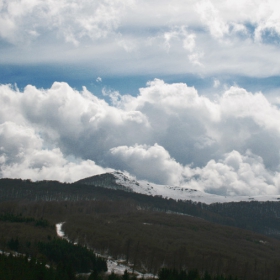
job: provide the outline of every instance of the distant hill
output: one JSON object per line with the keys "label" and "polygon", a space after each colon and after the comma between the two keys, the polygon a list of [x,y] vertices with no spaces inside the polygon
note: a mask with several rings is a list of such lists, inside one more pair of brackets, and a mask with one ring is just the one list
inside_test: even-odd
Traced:
{"label": "distant hill", "polygon": [[177,200],[190,200],[196,202],[201,202],[206,204],[235,202],[246,201],[280,201],[280,195],[247,196],[224,196],[206,193],[198,190],[180,187],[179,186],[161,185],[156,184],[141,180],[137,180],[124,174],[120,172],[112,172],[110,173],[106,173],[90,177],[78,181],[75,183],[81,184],[92,185],[112,189],[121,190],[155,196],[161,196],[165,198],[169,198]]}
{"label": "distant hill", "polygon": [[[207,196],[200,192],[188,189],[181,191],[185,196],[178,199],[165,198],[160,195],[155,195],[160,187],[146,183],[149,188],[143,188],[143,183],[129,178],[120,173],[107,173],[81,180],[75,183],[70,184],[62,183],[55,181],[45,181],[33,182],[29,180],[13,179],[0,179],[0,202],[9,201],[72,201],[72,202],[97,200],[102,201],[128,201],[141,209],[161,212],[183,214],[199,217],[209,221],[225,225],[243,228],[278,238],[280,238],[280,201],[258,201],[252,199],[245,201],[207,204],[195,201],[197,199],[204,200],[210,197],[216,197],[209,194]],[[179,195],[181,192],[178,188],[165,188],[169,193]],[[140,190],[148,194],[144,194],[133,191]]]}
{"label": "distant hill", "polygon": [[111,173],[106,173],[82,179],[76,182],[74,182],[78,184],[93,185],[97,187],[102,187],[117,190],[121,190],[131,192],[133,192],[135,188],[133,188],[133,186],[138,184],[137,181],[130,179],[126,176],[120,172],[113,172]]}

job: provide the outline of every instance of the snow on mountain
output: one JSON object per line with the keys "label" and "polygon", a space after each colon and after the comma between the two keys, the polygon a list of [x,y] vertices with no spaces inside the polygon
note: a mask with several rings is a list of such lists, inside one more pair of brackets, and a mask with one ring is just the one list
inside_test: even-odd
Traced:
{"label": "snow on mountain", "polygon": [[[123,275],[126,269],[129,273],[130,273],[134,272],[137,276],[138,279],[158,279],[157,275],[152,274],[148,273],[144,273],[144,274],[133,269],[133,264],[130,264],[130,266],[123,264],[124,260],[121,259],[115,260],[110,256],[105,255],[101,255],[98,253],[94,253],[98,256],[103,258],[107,260],[107,262],[106,260],[108,270],[107,273],[108,275],[112,273],[114,273],[118,275]],[[69,242],[71,242],[67,237],[62,229],[62,227],[65,222],[61,222],[56,224],[56,230],[57,236],[68,241]],[[12,255],[23,256],[22,254],[15,252]],[[0,250],[0,254],[4,254],[9,255],[9,253],[4,252]],[[93,249],[88,247],[89,251]],[[75,245],[78,243],[74,242],[73,244]],[[86,274],[89,276],[90,273]]]}
{"label": "snow on mountain", "polygon": [[106,173],[83,179],[77,182],[78,183],[100,186],[107,188],[115,189],[119,189],[127,191],[154,196],[161,196],[164,198],[169,198],[177,200],[190,200],[196,202],[201,202],[206,204],[219,203],[235,202],[244,201],[280,201],[280,195],[247,196],[223,196],[207,193],[193,189],[190,189],[182,187],[165,185],[160,185],[152,183],[142,180],[137,180],[120,172],[117,171],[109,173]]}

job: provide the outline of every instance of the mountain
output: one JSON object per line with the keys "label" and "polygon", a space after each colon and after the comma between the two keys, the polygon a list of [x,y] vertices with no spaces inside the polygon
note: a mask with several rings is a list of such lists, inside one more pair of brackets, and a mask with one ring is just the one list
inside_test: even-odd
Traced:
{"label": "mountain", "polygon": [[54,201],[60,203],[66,201],[75,203],[87,201],[101,201],[112,204],[113,201],[123,201],[124,205],[129,204],[133,204],[138,209],[153,211],[157,212],[174,213],[187,216],[195,216],[215,223],[242,228],[275,237],[280,239],[280,205],[279,196],[239,197],[226,197],[209,194],[194,190],[176,187],[152,184],[144,181],[138,181],[119,172],[113,172],[99,175],[84,179],[72,184],[53,181],[43,181],[33,182],[29,180],[13,179],[0,179],[0,203],[26,201],[26,203],[33,203],[39,201],[49,202]]}
{"label": "mountain", "polygon": [[[209,221],[225,225],[233,226],[247,229],[278,238],[280,238],[280,226],[279,222],[280,212],[280,195],[252,196],[221,196],[202,192],[197,190],[167,185],[159,185],[140,180],[138,181],[120,172],[114,172],[110,173],[106,173],[84,179],[76,182],[78,185],[91,186],[124,191],[134,195],[138,194],[137,200],[140,206],[144,204],[149,200],[149,208],[153,204],[153,208],[162,211],[185,214],[202,218]],[[140,202],[139,194],[147,196]],[[157,200],[161,197],[162,201]]]}
{"label": "mountain", "polygon": [[106,173],[90,177],[78,181],[75,183],[81,184],[92,185],[111,189],[120,190],[154,196],[161,196],[164,198],[169,198],[177,200],[181,200],[185,201],[190,200],[195,202],[199,202],[207,204],[218,203],[240,202],[243,201],[247,202],[252,201],[280,201],[280,195],[247,196],[223,196],[212,194],[206,193],[198,190],[180,187],[179,186],[161,185],[156,184],[152,183],[142,180],[135,180],[134,178],[117,171],[109,173]]}
{"label": "mountain", "polygon": [[[74,258],[76,263],[84,266],[88,263],[81,256],[71,252],[68,242],[57,242],[54,224],[63,223],[62,229],[67,239],[82,246],[82,248],[90,248],[104,256],[109,256],[134,270],[156,274],[162,267],[187,270],[196,269],[202,273],[207,271],[214,276],[227,275],[236,276],[240,279],[253,280],[257,279],[274,280],[280,278],[280,241],[248,230],[221,225],[207,221],[201,218],[188,215],[178,215],[170,212],[156,211],[152,208],[144,207],[146,203],[140,203],[133,198],[145,196],[145,195],[94,187],[90,186],[94,191],[101,189],[106,192],[125,195],[122,199],[78,200],[27,201],[27,200],[8,201],[0,203],[0,251],[16,250],[20,253],[30,255],[40,261],[53,260],[59,262],[61,258],[65,262],[70,263],[69,258]],[[163,198],[147,196],[147,200],[154,201],[158,200],[163,202]],[[85,190],[84,186],[76,184],[77,188]],[[192,205],[199,209],[200,203]],[[240,215],[245,216],[241,206]],[[170,201],[166,200],[164,205],[168,206]],[[181,202],[181,204],[190,204],[190,202]],[[78,247],[77,253],[82,252]],[[70,187],[64,184],[65,189]],[[53,256],[59,256],[55,260]],[[188,279],[198,279],[193,277]]]}
{"label": "mountain", "polygon": [[[128,264],[134,263],[133,268],[156,274],[163,264],[167,267],[182,269],[197,269],[202,272],[206,270],[214,275],[231,274],[247,280],[260,279],[280,279],[280,202],[278,196],[256,197],[224,197],[184,188],[153,184],[145,181],[138,181],[119,172],[113,172],[87,178],[71,184],[54,181],[43,181],[33,182],[29,180],[13,179],[0,179],[0,232],[3,233],[0,239],[0,249],[5,250],[17,239],[21,253],[36,253],[38,241],[48,242],[55,239],[54,224],[63,222],[63,230],[70,241],[92,248],[103,255],[107,254]],[[43,228],[47,221],[50,226]],[[212,203],[217,201],[226,203]]]}

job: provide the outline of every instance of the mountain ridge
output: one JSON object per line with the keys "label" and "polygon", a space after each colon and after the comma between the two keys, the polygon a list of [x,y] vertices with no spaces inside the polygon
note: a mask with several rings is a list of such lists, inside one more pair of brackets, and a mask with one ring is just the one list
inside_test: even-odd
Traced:
{"label": "mountain ridge", "polygon": [[183,187],[175,186],[154,184],[144,180],[137,180],[134,178],[119,171],[115,171],[113,172],[105,173],[89,177],[74,182],[80,184],[92,185],[111,189],[120,190],[154,196],[161,196],[164,198],[169,198],[177,200],[181,200],[185,201],[190,200],[195,202],[199,202],[207,204],[218,203],[243,202],[257,201],[261,202],[270,201],[280,201],[280,195],[268,195],[246,196],[225,196],[207,193],[197,190]]}

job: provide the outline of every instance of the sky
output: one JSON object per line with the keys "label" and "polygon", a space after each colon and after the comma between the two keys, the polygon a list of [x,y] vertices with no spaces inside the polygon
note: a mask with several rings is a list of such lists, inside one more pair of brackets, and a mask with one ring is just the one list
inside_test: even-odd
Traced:
{"label": "sky", "polygon": [[0,0],[0,177],[71,182],[101,173],[119,170],[138,179],[160,184],[174,185],[226,196],[280,194],[280,2],[275,0],[222,1],[214,0],[94,0]]}

